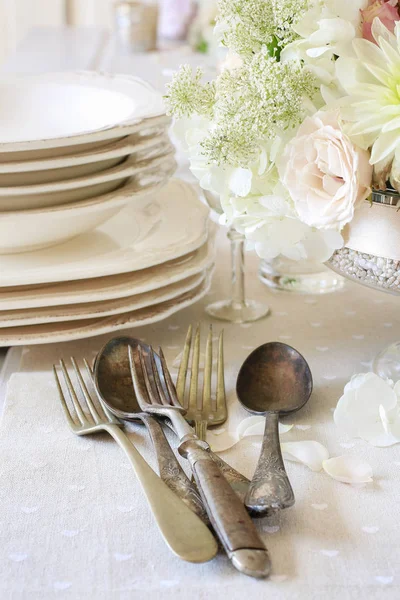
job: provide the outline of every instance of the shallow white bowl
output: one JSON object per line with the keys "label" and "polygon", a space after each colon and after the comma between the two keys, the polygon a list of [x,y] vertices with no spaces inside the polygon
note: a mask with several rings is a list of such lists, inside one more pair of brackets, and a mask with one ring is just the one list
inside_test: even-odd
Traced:
{"label": "shallow white bowl", "polygon": [[162,96],[141,79],[126,75],[110,75],[93,72],[80,72],[76,73],[58,73],[0,79],[0,152],[12,152],[59,147],[97,142],[107,139],[117,138],[131,133],[129,129],[142,123],[144,119],[161,117],[165,112]]}
{"label": "shallow white bowl", "polygon": [[[69,180],[96,174],[107,170],[117,166],[127,159],[126,155],[121,157],[110,158],[96,162],[68,167],[33,171],[22,172],[0,173],[0,187],[15,187],[39,185]],[[42,164],[46,161],[42,161]]]}
{"label": "shallow white bowl", "polygon": [[82,201],[114,191],[129,178],[145,172],[153,170],[164,163],[170,160],[174,152],[172,145],[168,143],[155,147],[152,151],[147,152],[146,159],[138,162],[135,156],[130,157],[120,165],[92,175],[38,185],[6,187],[0,187],[0,211],[15,211],[58,206],[74,202]]}
{"label": "shallow white bowl", "polygon": [[70,155],[37,160],[29,160],[0,163],[0,187],[36,185],[91,175],[115,166],[130,156],[138,161],[151,157],[154,153],[154,149],[162,144],[166,144],[169,138],[165,128],[161,128],[156,135],[138,139],[135,135],[129,136],[118,141],[108,142],[105,146],[93,151],[78,152],[79,145],[75,147],[75,152]]}
{"label": "shallow white bowl", "polygon": [[[93,199],[55,207],[7,212],[0,213],[0,254],[9,254],[33,251],[64,242],[74,237],[92,230],[109,219],[123,208],[129,201],[133,201],[136,196],[142,196],[167,182],[177,165],[173,160],[162,165],[152,172],[147,172],[131,178],[128,182],[115,191]],[[131,224],[134,233],[136,225],[134,219]]]}

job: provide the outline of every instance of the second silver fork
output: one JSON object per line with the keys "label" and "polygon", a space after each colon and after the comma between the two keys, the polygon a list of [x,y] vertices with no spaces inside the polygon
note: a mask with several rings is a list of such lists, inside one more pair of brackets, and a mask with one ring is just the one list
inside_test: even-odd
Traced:
{"label": "second silver fork", "polygon": [[[176,391],[178,399],[186,411],[185,418],[190,424],[194,425],[195,432],[199,439],[206,441],[207,427],[221,425],[226,421],[228,416],[224,374],[223,330],[219,335],[217,356],[216,375],[215,398],[212,393],[213,353],[213,333],[212,326],[210,326],[206,344],[206,350],[204,360],[204,368],[203,385],[201,386],[199,379],[201,352],[200,326],[198,325],[193,339],[193,329],[190,325],[187,333],[176,383]],[[217,455],[211,452],[212,457],[234,490],[243,502],[249,487],[250,481],[243,475],[237,471]],[[189,362],[191,372],[188,393],[186,393],[186,386],[189,367]],[[190,361],[191,350],[193,359]]]}

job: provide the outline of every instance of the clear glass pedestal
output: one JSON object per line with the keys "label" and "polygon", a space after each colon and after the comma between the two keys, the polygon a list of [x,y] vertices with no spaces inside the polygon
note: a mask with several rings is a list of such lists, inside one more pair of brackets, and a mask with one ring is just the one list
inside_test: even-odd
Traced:
{"label": "clear glass pedestal", "polygon": [[326,294],[334,292],[343,288],[345,279],[322,264],[304,260],[296,261],[282,257],[278,257],[270,261],[260,260],[259,277],[260,281],[272,289],[290,292],[300,294]]}
{"label": "clear glass pedestal", "polygon": [[232,228],[228,232],[227,236],[231,244],[231,298],[214,302],[206,307],[206,313],[217,319],[223,320],[238,324],[255,321],[267,316],[269,312],[269,308],[266,304],[246,299],[245,290],[245,278],[244,249],[245,237]]}

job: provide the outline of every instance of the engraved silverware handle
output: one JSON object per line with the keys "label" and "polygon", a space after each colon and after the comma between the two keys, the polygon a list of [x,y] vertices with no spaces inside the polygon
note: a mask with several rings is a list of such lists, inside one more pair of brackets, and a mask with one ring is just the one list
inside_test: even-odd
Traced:
{"label": "engraved silverware handle", "polygon": [[243,475],[232,467],[216,454],[210,451],[210,455],[219,468],[222,473],[235,492],[244,504],[245,499],[250,483],[250,481]]}
{"label": "engraved silverware handle", "polygon": [[125,452],[137,476],[160,531],[166,543],[173,552],[182,559],[191,562],[205,562],[212,559],[216,555],[218,548],[216,541],[207,527],[182,501],[178,496],[173,493],[151,468],[132,444],[124,432],[116,425],[110,425],[105,427]]}
{"label": "engraved silverware handle", "polygon": [[261,452],[255,473],[249,487],[245,500],[246,507],[255,516],[265,516],[278,510],[290,507],[294,504],[295,500],[294,494],[285,469],[280,446],[279,433],[279,412],[267,412],[266,418],[265,428]]}
{"label": "engraved silverware handle", "polygon": [[156,455],[158,464],[160,477],[173,492],[194,512],[206,523],[209,524],[209,520],[201,499],[195,486],[186,475],[178,461],[166,438],[162,425],[152,416],[142,412],[139,416],[146,427],[150,435]]}
{"label": "engraved silverware handle", "polygon": [[263,578],[268,576],[271,567],[268,553],[255,528],[244,506],[224,477],[208,451],[207,444],[199,440],[186,438],[179,446],[180,453],[189,460],[198,487],[211,522],[234,566],[240,571],[252,577]]}

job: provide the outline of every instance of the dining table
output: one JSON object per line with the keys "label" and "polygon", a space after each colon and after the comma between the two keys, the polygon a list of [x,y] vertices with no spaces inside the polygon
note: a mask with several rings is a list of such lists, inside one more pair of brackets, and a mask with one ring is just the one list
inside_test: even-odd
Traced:
{"label": "dining table", "polygon": [[[295,505],[274,516],[253,521],[270,553],[273,571],[268,579],[255,580],[236,571],[222,550],[213,561],[199,565],[183,562],[169,552],[158,533],[129,464],[112,439],[105,435],[77,438],[67,428],[57,396],[51,365],[60,359],[92,360],[113,333],[76,341],[1,349],[0,402],[0,599],[5,600],[47,600],[59,598],[82,600],[168,599],[175,600],[267,599],[272,600],[398,600],[400,596],[400,553],[398,516],[400,491],[400,444],[380,449],[361,439],[348,438],[334,423],[333,412],[345,386],[354,374],[371,371],[375,355],[400,337],[399,301],[396,297],[346,281],[344,288],[331,294],[307,295],[269,290],[258,278],[259,257],[250,249],[246,254],[246,296],[269,305],[271,314],[255,323],[235,324],[211,319],[204,310],[207,303],[230,296],[230,250],[224,225],[218,228],[216,268],[210,290],[202,300],[162,321],[123,332],[163,349],[174,376],[189,324],[201,323],[205,331],[211,322],[216,335],[224,328],[225,350],[225,380],[228,403],[228,421],[216,431],[222,436],[235,431],[242,420],[249,416],[236,397],[236,380],[241,364],[254,349],[269,341],[283,342],[297,349],[308,360],[314,380],[314,392],[305,407],[284,421],[293,425],[281,441],[315,440],[327,447],[331,456],[351,455],[368,461],[373,471],[373,482],[362,485],[348,485],[298,463],[285,461],[296,499]],[[204,66],[205,75],[216,69],[210,56],[195,53],[184,43],[169,45],[151,53],[135,54],[122,49],[111,33],[94,28],[64,28],[35,28],[1,67],[2,76],[61,71],[92,70],[140,75],[161,92],[181,63]],[[261,450],[261,436],[250,436],[220,454],[224,460],[251,479]],[[156,470],[155,457],[143,426],[130,422],[125,429],[144,459]],[[177,177],[191,179],[184,155],[179,155]]]}

